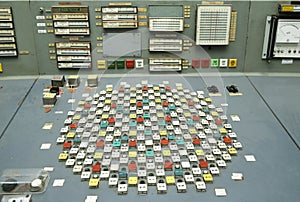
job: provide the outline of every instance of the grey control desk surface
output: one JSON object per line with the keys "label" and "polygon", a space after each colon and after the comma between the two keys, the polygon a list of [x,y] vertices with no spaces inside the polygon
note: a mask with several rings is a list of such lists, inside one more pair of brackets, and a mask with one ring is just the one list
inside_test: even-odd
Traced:
{"label": "grey control desk surface", "polygon": [[[123,78],[124,81],[133,82],[146,79],[150,82],[160,81],[181,82],[186,87],[190,87],[196,90],[206,90],[206,84],[212,85],[215,80],[219,89],[231,84],[236,84],[244,96],[229,96],[227,91],[221,91],[225,96],[212,99],[222,103],[228,103],[227,115],[236,114],[241,118],[241,122],[233,122],[229,120],[243,145],[243,149],[228,164],[226,169],[222,169],[219,177],[215,177],[213,184],[207,184],[207,191],[203,193],[196,192],[193,187],[188,186],[187,193],[177,193],[175,186],[168,186],[167,194],[160,195],[156,193],[155,187],[149,187],[148,194],[142,196],[137,194],[137,189],[130,187],[127,195],[119,196],[114,188],[108,188],[107,181],[101,181],[99,189],[88,189],[88,182],[81,182],[80,176],[74,176],[71,169],[65,168],[64,163],[58,162],[58,156],[61,151],[61,146],[56,146],[55,142],[66,116],[67,112],[72,109],[72,105],[66,102],[71,98],[79,99],[84,91],[84,82],[82,82],[76,94],[69,93],[65,87],[64,92],[51,112],[45,113],[42,104],[42,92],[45,86],[50,85],[50,79],[26,80],[1,80],[0,115],[14,117],[10,122],[1,123],[1,131],[5,130],[0,142],[0,170],[11,168],[42,168],[48,166],[55,167],[54,171],[50,173],[51,177],[49,185],[45,193],[33,196],[33,201],[84,201],[87,195],[98,195],[98,201],[164,201],[168,200],[179,201],[299,201],[300,173],[299,169],[300,163],[299,149],[286,131],[295,131],[300,128],[296,124],[300,117],[295,111],[281,109],[281,101],[285,100],[283,107],[287,109],[297,109],[297,102],[300,98],[297,82],[300,78],[278,77],[250,77],[242,76],[210,78],[189,77],[183,78],[170,77],[166,78],[153,76],[145,78]],[[111,84],[119,82],[121,78],[101,78],[99,88],[111,83]],[[227,191],[227,197],[216,197],[213,190],[223,186]],[[233,181],[230,176],[234,172],[240,172],[244,174],[245,179],[239,182]],[[66,180],[63,187],[52,187],[53,180],[62,178]],[[249,154],[256,156],[256,162],[246,162],[243,156]],[[41,130],[45,122],[53,122],[52,130]],[[50,150],[39,150],[42,143],[52,143]],[[281,85],[277,89],[282,91],[281,94],[273,90],[271,81]],[[23,94],[29,92],[24,101],[20,102],[23,97],[21,93],[24,87]],[[63,114],[55,114],[55,111],[63,111]],[[285,99],[284,96],[289,96],[293,99]],[[13,89],[7,92],[3,89]],[[13,103],[12,98],[18,100]],[[293,120],[292,124],[287,120]],[[18,103],[22,104],[19,108]]]}

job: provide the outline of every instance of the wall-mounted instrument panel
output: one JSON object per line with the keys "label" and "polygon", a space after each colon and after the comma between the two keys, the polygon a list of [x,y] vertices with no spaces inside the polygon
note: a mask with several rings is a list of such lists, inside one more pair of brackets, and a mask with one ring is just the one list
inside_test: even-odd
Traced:
{"label": "wall-mounted instrument panel", "polygon": [[40,0],[33,3],[26,1],[10,2],[12,1],[0,1],[0,49],[1,65],[3,69],[2,75],[51,74],[73,74],[79,70],[84,72],[122,74],[136,69],[135,73],[162,72],[174,72],[189,73],[205,71],[234,72],[299,72],[300,44],[299,29],[300,31],[299,6],[293,2],[286,2],[270,1],[266,2],[252,1],[162,1],[74,1],[48,1]]}

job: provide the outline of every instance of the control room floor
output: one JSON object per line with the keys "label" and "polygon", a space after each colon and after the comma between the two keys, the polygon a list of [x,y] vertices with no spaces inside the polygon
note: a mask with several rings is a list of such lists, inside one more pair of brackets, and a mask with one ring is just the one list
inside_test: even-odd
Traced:
{"label": "control room floor", "polygon": [[[89,189],[87,182],[81,182],[80,176],[73,176],[71,169],[66,169],[63,163],[58,162],[58,156],[61,151],[61,146],[56,146],[56,139],[66,117],[67,112],[72,109],[73,105],[67,103],[70,98],[75,98],[77,102],[86,87],[83,80],[76,93],[69,93],[66,87],[63,88],[63,93],[50,113],[45,113],[42,103],[43,89],[51,84],[50,79],[41,77],[37,78],[22,77],[6,78],[0,79],[0,112],[1,116],[0,125],[0,170],[11,168],[43,168],[47,166],[54,167],[54,171],[50,173],[51,178],[45,193],[33,196],[33,201],[65,201],[84,201],[87,195],[99,195],[99,201],[164,201],[168,200],[179,201],[207,200],[212,201],[299,201],[300,173],[300,157],[299,153],[300,137],[300,109],[299,105],[300,95],[300,77],[276,76],[241,76],[204,77],[200,78],[191,76],[181,77],[182,82],[175,77],[169,77],[170,85],[179,82],[186,86],[194,89],[207,91],[206,86],[216,85],[219,89],[223,96],[213,98],[219,103],[227,103],[227,116],[243,147],[228,165],[226,169],[222,169],[219,177],[215,177],[213,184],[207,184],[207,193],[197,193],[193,187],[188,186],[187,193],[180,194],[176,192],[176,186],[168,186],[167,194],[160,195],[156,193],[155,187],[150,187],[147,195],[139,196],[136,188],[130,187],[126,196],[119,196],[114,188],[110,188],[102,181],[99,189]],[[120,81],[133,82],[147,79],[149,82],[164,81],[164,77],[155,76],[146,78],[140,77],[129,78],[104,77],[99,80],[99,87],[120,82]],[[243,96],[230,96],[224,86],[235,84]],[[226,187],[227,197],[216,197],[213,190],[217,187]],[[245,180],[237,182],[232,180],[230,175],[234,172],[242,172]],[[63,187],[52,187],[53,180],[65,178],[65,183]],[[246,162],[244,155],[255,155],[256,162]],[[52,143],[51,148],[47,150],[39,150],[42,143]],[[240,116],[241,122],[234,122],[229,118],[233,113]],[[53,126],[51,130],[42,130],[43,125],[47,122],[52,122]],[[60,110],[64,113],[54,113]],[[95,92],[95,88],[91,93]]]}

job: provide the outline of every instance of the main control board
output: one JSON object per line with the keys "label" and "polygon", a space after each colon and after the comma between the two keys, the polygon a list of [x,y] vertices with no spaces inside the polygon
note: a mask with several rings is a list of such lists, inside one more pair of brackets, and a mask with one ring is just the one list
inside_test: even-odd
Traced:
{"label": "main control board", "polygon": [[[81,70],[84,74],[95,73],[129,73],[133,69],[139,69],[136,73],[169,71],[174,72],[191,73],[197,71],[242,72],[256,71],[261,72],[269,71],[274,72],[299,72],[297,67],[299,55],[297,48],[290,53],[286,47],[298,40],[298,24],[297,5],[275,1],[260,2],[256,1],[184,1],[103,1],[99,2],[91,1],[35,1],[31,4],[28,0],[15,2],[3,1],[0,4],[0,36],[0,46],[1,68],[3,75],[57,74],[73,74]],[[276,16],[286,12],[290,13],[276,21],[279,30],[277,35],[274,26],[275,34],[270,35],[264,23],[272,16]],[[267,49],[268,40],[272,42],[274,37],[276,43]],[[283,33],[282,29],[292,30],[293,34]],[[256,34],[266,31],[265,36]],[[276,52],[269,61],[271,52]],[[286,64],[290,64],[287,69],[282,67]],[[278,6],[285,9],[279,11]],[[289,5],[293,10],[287,10]],[[261,54],[269,54],[267,57]],[[286,49],[287,53],[282,53]],[[22,16],[18,14],[22,12]]]}

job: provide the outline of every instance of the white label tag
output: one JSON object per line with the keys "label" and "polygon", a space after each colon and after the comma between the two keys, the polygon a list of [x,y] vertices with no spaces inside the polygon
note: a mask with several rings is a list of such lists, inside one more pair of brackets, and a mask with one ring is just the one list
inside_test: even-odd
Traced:
{"label": "white label tag", "polygon": [[293,64],[293,59],[282,59],[281,65],[282,64],[288,65],[289,64]]}

